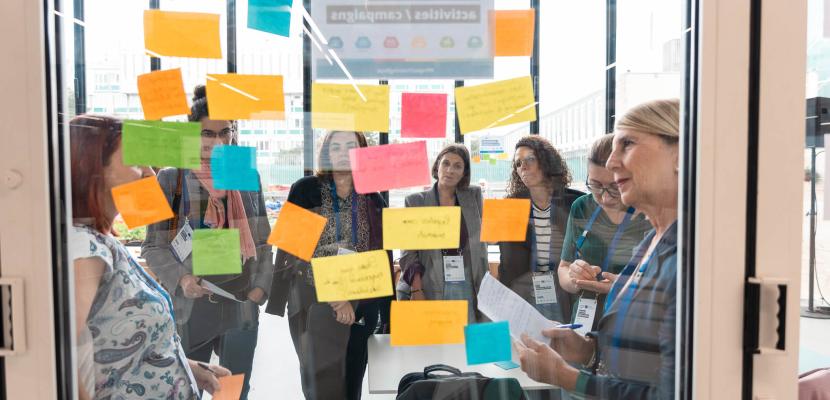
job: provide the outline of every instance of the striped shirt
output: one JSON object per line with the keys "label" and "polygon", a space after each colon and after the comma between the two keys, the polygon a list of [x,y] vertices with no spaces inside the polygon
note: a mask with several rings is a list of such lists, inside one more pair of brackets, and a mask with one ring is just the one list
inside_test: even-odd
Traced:
{"label": "striped shirt", "polygon": [[558,260],[551,260],[551,254],[558,256],[561,252],[563,237],[562,232],[551,226],[551,208],[550,204],[546,209],[540,209],[537,205],[532,203],[532,209],[531,222],[533,226],[536,240],[537,258],[536,264],[539,271],[545,271],[552,269],[550,266],[552,262],[558,264]]}

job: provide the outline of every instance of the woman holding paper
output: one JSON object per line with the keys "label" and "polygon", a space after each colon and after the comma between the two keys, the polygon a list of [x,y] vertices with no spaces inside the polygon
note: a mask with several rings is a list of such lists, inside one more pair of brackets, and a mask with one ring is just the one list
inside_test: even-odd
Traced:
{"label": "woman holding paper", "polygon": [[[303,391],[306,399],[360,399],[367,360],[367,339],[378,328],[383,332],[388,332],[389,311],[391,296],[366,300],[323,303],[318,302],[310,263],[280,249],[277,253],[276,268],[266,312],[284,317],[287,305],[290,332],[300,364]],[[351,253],[382,249],[382,210],[386,205],[379,193],[359,194],[354,191],[349,153],[351,149],[368,146],[363,133],[347,131],[333,131],[326,135],[321,145],[316,175],[302,178],[293,184],[289,192],[288,201],[325,217],[327,221],[313,253],[313,258],[334,256]],[[388,264],[391,272],[391,252]]]}
{"label": "woman holding paper", "polygon": [[548,319],[560,322],[571,320],[571,294],[562,289],[556,269],[558,265],[564,239],[567,219],[572,203],[584,193],[567,188],[572,178],[567,165],[557,150],[544,138],[538,135],[522,137],[515,146],[513,169],[507,189],[507,198],[529,198],[531,202],[531,213],[527,229],[526,239],[522,242],[499,242],[501,262],[499,268],[499,280],[530,303]]}
{"label": "woman holding paper", "polygon": [[405,202],[406,207],[460,206],[461,215],[460,248],[436,250],[403,250],[400,262],[403,274],[398,286],[398,298],[417,300],[467,300],[469,307],[468,317],[470,322],[476,322],[476,294],[484,276],[488,271],[488,263],[486,245],[480,241],[481,221],[483,199],[480,187],[470,186],[471,166],[469,152],[463,144],[451,144],[444,148],[438,155],[432,167],[432,175],[436,182],[430,190],[412,194],[406,197]]}
{"label": "woman holding paper", "polygon": [[121,122],[111,117],[81,115],[69,122],[73,226],[69,229],[68,252],[74,267],[74,291],[78,370],[78,395],[79,399],[140,398],[193,399],[201,388],[212,393],[220,387],[217,378],[231,374],[226,368],[198,363],[185,357],[173,316],[173,304],[167,292],[152,279],[132,257],[129,252],[112,234],[113,221],[118,213],[111,192],[114,187],[155,175],[151,168],[124,165],[122,157]]}
{"label": "woman holding paper", "polygon": [[[598,323],[598,332],[584,337],[568,329],[549,329],[542,332],[551,339],[550,346],[526,337],[518,345],[523,369],[532,379],[553,384],[590,398],[613,399],[674,399],[677,251],[679,103],[677,99],[653,101],[634,107],[617,121],[612,152],[605,166],[613,172],[623,202],[644,212],[654,228],[636,249],[633,257],[612,285],[606,304],[606,313]],[[573,367],[568,362],[583,365],[582,371]]]}
{"label": "woman holding paper", "polygon": [[[262,190],[226,190],[239,183],[227,181],[221,183],[222,189],[217,188],[219,183],[211,169],[211,159],[219,154],[214,152],[219,146],[237,146],[236,121],[210,119],[205,87],[199,85],[195,90],[189,119],[201,125],[201,170],[166,168],[159,171],[158,179],[164,193],[173,208],[174,219],[149,225],[141,253],[162,284],[172,293],[179,330],[188,357],[201,361],[208,361],[214,351],[219,357],[220,364],[228,368],[235,374],[245,374],[241,399],[247,398],[254,354],[257,343],[259,308],[267,299],[273,272],[271,245],[266,242],[270,232]],[[238,232],[239,254],[231,254],[230,258],[239,257],[242,265],[240,272],[226,273],[222,265],[194,265],[192,253],[194,232],[200,231],[214,235]],[[255,174],[255,186],[259,187],[258,174]],[[213,270],[217,268],[222,269],[219,276]]]}

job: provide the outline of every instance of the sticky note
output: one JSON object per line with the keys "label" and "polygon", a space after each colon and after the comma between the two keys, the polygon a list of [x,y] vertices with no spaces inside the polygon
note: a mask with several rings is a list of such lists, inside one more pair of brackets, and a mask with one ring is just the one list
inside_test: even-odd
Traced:
{"label": "sticky note", "polygon": [[290,202],[286,202],[282,207],[274,227],[269,236],[267,242],[278,248],[306,261],[310,261],[326,223],[327,219],[322,216]]}
{"label": "sticky note", "polygon": [[199,169],[201,164],[201,128],[199,123],[181,122],[147,121],[134,121],[128,120],[123,122],[122,131],[122,143],[123,161],[125,165],[164,167],[173,167],[191,169]]}
{"label": "sticky note", "polygon": [[419,250],[432,249],[458,249],[460,239],[461,207],[419,207],[397,208],[384,208],[382,214],[383,230],[383,244],[385,249]]}
{"label": "sticky note", "polygon": [[291,11],[293,0],[248,0],[248,13],[247,26],[248,28],[286,37],[288,37],[290,32]]}
{"label": "sticky note", "polygon": [[129,229],[133,229],[142,226],[169,219],[173,217],[173,213],[158,182],[155,177],[149,177],[114,187],[111,192],[116,207]]}
{"label": "sticky note", "polygon": [[255,191],[259,190],[260,186],[259,176],[256,169],[256,148],[250,147],[231,145],[220,145],[213,148],[211,155],[211,174],[213,181],[214,188],[222,190],[232,190]]}
{"label": "sticky note", "polygon": [[220,386],[219,390],[214,392],[212,396],[212,400],[239,400],[244,384],[244,374],[238,374],[236,375],[224,376],[218,378]]}
{"label": "sticky note", "polygon": [[218,120],[285,120],[284,110],[283,77],[278,75],[211,74],[207,74],[206,93],[209,105],[209,115],[211,119]]}
{"label": "sticky note", "polygon": [[446,137],[447,125],[447,94],[411,93],[402,93],[401,112],[401,138],[442,138]]}
{"label": "sticky note", "polygon": [[480,240],[483,242],[520,242],[525,240],[528,227],[530,211],[530,199],[485,199],[483,204],[482,227]]}
{"label": "sticky note", "polygon": [[431,185],[431,180],[425,141],[418,141],[409,143],[393,144],[351,149],[349,153],[353,179],[356,191],[362,194],[414,186]]}
{"label": "sticky note", "polygon": [[372,251],[311,259],[314,282],[318,301],[325,302],[366,299],[393,295],[390,262],[386,250]]}
{"label": "sticky note", "polygon": [[176,69],[157,71],[137,76],[138,91],[145,119],[150,120],[157,120],[169,116],[188,114],[190,110],[188,106],[182,78],[181,69]]}
{"label": "sticky note", "polygon": [[534,9],[526,10],[496,10],[492,11],[494,16],[493,20],[495,32],[494,35],[495,42],[494,51],[495,56],[531,56],[533,48],[534,39],[535,21]]}
{"label": "sticky note", "polygon": [[424,300],[420,301],[393,301],[391,305],[391,333],[390,342],[392,346],[453,344],[459,344],[464,342],[464,327],[467,323],[468,313],[468,305],[466,300]]}
{"label": "sticky note", "polygon": [[238,229],[198,229],[193,232],[192,256],[193,274],[201,276],[207,275],[240,274],[242,266],[241,262],[240,237]]}
{"label": "sticky note", "polygon": [[167,56],[172,57],[211,58],[216,59],[222,58],[220,39],[220,15],[216,14],[151,10],[144,10],[144,37],[145,49],[148,54],[155,57]]}
{"label": "sticky note", "polygon": [[312,83],[312,127],[318,129],[357,131],[369,131],[388,132],[389,126],[389,85],[357,85],[363,96],[362,98],[355,87],[349,84],[332,84]]}
{"label": "sticky note", "polygon": [[456,103],[456,109],[462,134],[522,122],[536,121],[535,101],[531,78],[527,76],[518,78],[494,82],[475,86],[459,87],[455,89]]}
{"label": "sticky note", "polygon": [[498,322],[481,323],[468,325],[464,328],[467,364],[471,365],[511,360],[511,339],[509,329],[508,321],[500,321]]}

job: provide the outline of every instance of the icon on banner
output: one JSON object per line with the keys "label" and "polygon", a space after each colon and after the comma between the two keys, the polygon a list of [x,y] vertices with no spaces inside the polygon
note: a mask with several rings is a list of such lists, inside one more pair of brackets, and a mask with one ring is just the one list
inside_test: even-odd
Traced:
{"label": "icon on banner", "polygon": [[483,44],[482,39],[478,36],[473,36],[469,38],[467,45],[470,48],[479,48],[483,46]]}
{"label": "icon on banner", "polygon": [[446,37],[443,37],[439,45],[443,48],[453,48],[455,44],[453,39],[449,36],[444,36]]}
{"label": "icon on banner", "polygon": [[399,42],[397,38],[393,36],[388,36],[387,38],[386,36],[384,43],[384,47],[389,48],[398,48],[399,46]]}
{"label": "icon on banner", "polygon": [[425,48],[427,47],[427,43],[425,38],[420,36],[413,38],[411,46],[414,48]]}
{"label": "icon on banner", "polygon": [[368,37],[364,36],[360,36],[357,40],[354,47],[364,49],[372,47],[371,46],[371,42]]}
{"label": "icon on banner", "polygon": [[343,43],[342,39],[338,36],[334,36],[329,39],[329,47],[337,49],[339,49],[343,47]]}

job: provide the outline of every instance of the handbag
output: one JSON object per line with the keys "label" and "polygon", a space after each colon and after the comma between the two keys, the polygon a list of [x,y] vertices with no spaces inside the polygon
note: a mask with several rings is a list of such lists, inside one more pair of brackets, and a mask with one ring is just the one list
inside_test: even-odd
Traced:
{"label": "handbag", "polygon": [[[399,383],[396,400],[425,400],[429,399],[442,400],[526,400],[526,396],[519,383],[515,378],[490,378],[475,372],[462,372],[456,368],[442,364],[437,364],[426,367],[423,372],[415,372],[404,375]],[[436,372],[443,372],[448,374],[436,374]]]}

